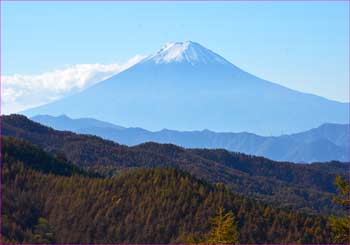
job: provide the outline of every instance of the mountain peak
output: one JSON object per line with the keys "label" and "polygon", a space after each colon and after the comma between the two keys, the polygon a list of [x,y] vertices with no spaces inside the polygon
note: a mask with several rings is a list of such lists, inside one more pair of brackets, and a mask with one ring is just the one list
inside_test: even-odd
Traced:
{"label": "mountain peak", "polygon": [[169,42],[165,44],[162,48],[152,55],[151,55],[144,60],[145,62],[150,61],[157,64],[165,64],[175,62],[182,62],[189,63],[193,65],[198,64],[211,64],[215,63],[226,64],[230,64],[229,62],[219,55],[204,47],[198,43],[191,41],[185,41],[183,42]]}

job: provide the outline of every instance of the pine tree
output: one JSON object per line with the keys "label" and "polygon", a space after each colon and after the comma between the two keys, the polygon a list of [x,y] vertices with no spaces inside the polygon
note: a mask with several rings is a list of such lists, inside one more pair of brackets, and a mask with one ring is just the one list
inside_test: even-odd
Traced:
{"label": "pine tree", "polygon": [[220,207],[218,211],[218,215],[212,219],[212,227],[210,231],[209,232],[209,237],[206,243],[211,244],[237,244],[239,235],[232,211],[228,211],[225,215],[222,207]]}
{"label": "pine tree", "polygon": [[[350,244],[350,216],[348,215],[344,217],[339,217],[331,216],[329,220],[329,224],[332,230],[333,236],[333,242],[338,243],[346,244]],[[335,197],[335,201],[341,205],[348,211],[350,207],[350,183],[338,176],[335,182],[338,188],[339,196],[340,197]]]}
{"label": "pine tree", "polygon": [[35,239],[34,243],[40,243],[44,244],[53,243],[54,241],[52,232],[48,222],[45,218],[40,217],[38,220],[38,224],[35,226],[34,231],[34,235]]}

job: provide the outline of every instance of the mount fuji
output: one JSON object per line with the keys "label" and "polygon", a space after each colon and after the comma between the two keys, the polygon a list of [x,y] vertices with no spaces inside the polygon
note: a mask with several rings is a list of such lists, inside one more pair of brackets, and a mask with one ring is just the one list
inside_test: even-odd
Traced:
{"label": "mount fuji", "polygon": [[215,131],[228,131],[232,132],[245,131],[265,135],[278,135],[282,133],[294,133],[314,128],[324,123],[349,123],[349,104],[337,102],[311,94],[302,93],[259,78],[240,69],[221,56],[195,42],[187,41],[167,44],[157,52],[147,57],[132,67],[81,92],[46,105],[28,110],[22,113],[28,116],[32,116],[40,114],[57,115],[65,114],[73,118],[84,117],[92,117],[97,119],[131,127],[140,126],[149,130],[159,130],[165,128],[180,130],[196,130],[207,129]]}

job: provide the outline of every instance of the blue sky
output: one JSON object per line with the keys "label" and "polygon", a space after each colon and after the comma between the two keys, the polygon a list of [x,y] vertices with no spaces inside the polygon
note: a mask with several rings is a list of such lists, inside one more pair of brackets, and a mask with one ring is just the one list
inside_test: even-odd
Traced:
{"label": "blue sky", "polygon": [[122,63],[136,55],[147,55],[159,49],[165,42],[191,40],[198,42],[221,55],[239,67],[257,76],[301,91],[313,93],[340,101],[349,101],[349,2],[343,2],[189,2],[185,3],[177,2],[55,2],[2,2],[2,75],[11,76],[15,74],[35,75],[77,64],[105,64]]}

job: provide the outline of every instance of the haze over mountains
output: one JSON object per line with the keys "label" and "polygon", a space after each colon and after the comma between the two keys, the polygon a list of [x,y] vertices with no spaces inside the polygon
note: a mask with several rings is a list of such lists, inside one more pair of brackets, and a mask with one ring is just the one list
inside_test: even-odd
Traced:
{"label": "haze over mountains", "polygon": [[72,119],[63,115],[56,117],[45,115],[38,115],[30,119],[58,130],[63,130],[86,134],[96,135],[106,139],[112,140],[118,143],[131,146],[151,141],[159,143],[170,143],[189,148],[205,148],[214,149],[221,148],[236,152],[266,157],[275,160],[281,161],[304,162],[321,162],[334,160],[343,161],[350,161],[350,156],[349,152],[350,144],[350,129],[348,124],[324,124],[316,128],[300,133],[275,137],[265,137],[245,132],[241,133],[219,133],[207,130],[199,131],[179,131],[164,129],[160,131],[153,132],[140,128],[127,128],[89,118]]}
{"label": "haze over mountains", "polygon": [[[280,207],[297,209],[306,213],[341,214],[342,210],[332,201],[336,190],[334,183],[336,176],[346,177],[349,167],[349,163],[334,162],[307,164],[297,164],[285,162],[277,162],[261,157],[256,157],[243,154],[235,153],[220,149],[188,149],[170,144],[146,143],[131,147],[112,142],[99,137],[58,131],[35,122],[21,115],[1,116],[2,136],[7,137],[14,137],[20,140],[27,141],[62,160],[68,161],[84,169],[106,176],[117,175],[128,169],[164,167],[180,169],[191,174],[200,179],[215,183],[223,183],[234,192],[252,198],[262,200]],[[172,203],[178,199],[170,199]],[[20,151],[14,151],[16,155]]]}
{"label": "haze over mountains", "polygon": [[[305,131],[325,123],[348,123],[348,112],[349,104],[329,100],[315,95],[298,92],[259,78],[240,69],[219,55],[195,42],[188,41],[167,44],[159,51],[126,70],[79,93],[46,105],[25,111],[25,115],[32,116],[40,114],[57,115],[65,114],[74,118],[89,117],[98,119],[131,127],[139,126],[148,130],[159,130],[165,128],[169,128],[177,130],[198,130],[207,129],[220,132],[240,132],[245,131],[262,135],[277,135]],[[333,145],[329,145],[327,149],[336,152]],[[306,151],[313,151],[316,146],[309,146]]]}

